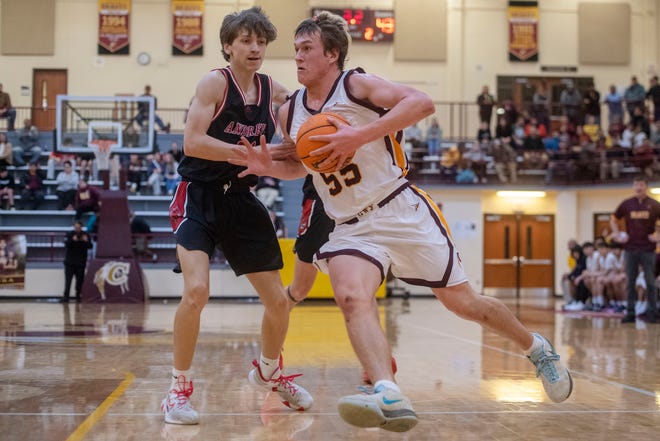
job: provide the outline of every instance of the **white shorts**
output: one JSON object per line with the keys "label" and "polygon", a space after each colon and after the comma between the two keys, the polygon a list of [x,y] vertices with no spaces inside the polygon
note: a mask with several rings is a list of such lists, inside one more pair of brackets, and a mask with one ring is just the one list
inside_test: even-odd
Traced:
{"label": "white shorts", "polygon": [[315,263],[323,273],[328,273],[328,259],[338,255],[352,255],[364,258],[378,267],[384,280],[390,268],[395,277],[410,284],[435,288],[457,285],[467,281],[461,260],[451,237],[445,220],[437,206],[427,194],[411,185],[382,207],[374,209],[361,217],[357,222],[338,224],[330,235],[329,240],[316,254]]}

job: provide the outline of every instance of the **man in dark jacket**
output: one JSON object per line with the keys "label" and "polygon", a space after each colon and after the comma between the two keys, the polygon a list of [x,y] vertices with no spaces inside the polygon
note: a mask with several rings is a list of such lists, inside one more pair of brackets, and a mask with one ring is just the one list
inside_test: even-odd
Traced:
{"label": "man in dark jacket", "polygon": [[88,234],[82,230],[82,222],[77,219],[74,222],[73,230],[67,232],[64,242],[65,248],[65,256],[64,260],[65,274],[65,284],[62,302],[68,302],[71,283],[74,275],[76,279],[75,291],[76,297],[76,301],[80,301],[82,288],[87,260],[88,249],[92,248],[92,244]]}

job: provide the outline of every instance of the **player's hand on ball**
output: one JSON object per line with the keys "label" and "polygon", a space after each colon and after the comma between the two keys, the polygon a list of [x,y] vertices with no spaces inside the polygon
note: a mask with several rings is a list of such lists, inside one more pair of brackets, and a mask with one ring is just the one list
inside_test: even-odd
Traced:
{"label": "player's hand on ball", "polygon": [[[311,156],[315,156],[329,154],[324,160],[317,165],[321,169],[328,167],[332,167],[334,171],[339,171],[352,160],[356,150],[363,144],[356,138],[357,131],[343,120],[331,115],[327,115],[327,121],[333,124],[337,129],[335,133],[323,135],[315,135],[310,137],[310,141],[314,141],[327,142],[327,144],[310,153]],[[356,140],[354,143],[350,140]]]}

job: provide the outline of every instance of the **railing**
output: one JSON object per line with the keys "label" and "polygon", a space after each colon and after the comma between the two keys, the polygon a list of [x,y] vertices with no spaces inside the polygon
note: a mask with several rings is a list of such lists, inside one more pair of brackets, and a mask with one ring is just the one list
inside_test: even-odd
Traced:
{"label": "railing", "polygon": [[[456,140],[475,139],[479,126],[479,108],[475,102],[459,101],[434,101],[436,112],[433,117],[437,118],[443,131],[443,138]],[[159,108],[155,111],[165,124],[170,123],[172,132],[183,132],[187,112],[187,108]],[[16,129],[22,127],[24,118],[32,118],[32,112],[55,111],[55,107],[47,107],[46,109],[24,106],[17,108]],[[112,120],[115,110],[108,108],[90,109],[86,107],[86,114],[94,115],[100,119]],[[605,130],[607,129],[608,113],[607,106],[603,104],[601,122]],[[557,120],[561,112],[555,103],[552,108],[551,120]],[[531,102],[523,104],[523,109],[517,109],[519,113],[531,111]],[[493,115],[491,123],[491,130],[494,130],[496,123],[496,109],[493,109]],[[420,127],[424,129],[429,126],[431,117],[420,123]],[[39,130],[51,130],[55,127],[44,127]],[[76,123],[72,120],[69,124],[73,127]],[[124,119],[125,124],[131,119]]]}
{"label": "railing", "polygon": [[[46,262],[51,263],[63,261],[65,252],[64,243],[66,232],[58,231],[50,231],[44,226],[42,231],[14,229],[10,231],[4,230],[0,231],[0,235],[25,235],[27,244],[27,262]],[[131,239],[134,255],[140,262],[151,263],[155,261],[150,253],[139,253],[137,245],[144,241],[150,251],[157,254],[157,262],[176,263],[176,243],[172,233],[158,232],[147,234],[133,234]],[[92,242],[96,245],[97,237],[92,235]],[[94,256],[95,245],[90,253]]]}

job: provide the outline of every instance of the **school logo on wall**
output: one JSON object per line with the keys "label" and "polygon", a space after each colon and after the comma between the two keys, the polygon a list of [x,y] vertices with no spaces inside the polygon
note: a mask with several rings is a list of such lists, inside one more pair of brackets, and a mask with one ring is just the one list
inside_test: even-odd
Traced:
{"label": "school logo on wall", "polygon": [[106,300],[105,290],[106,284],[113,286],[119,286],[122,295],[125,295],[129,289],[129,285],[130,263],[126,262],[113,261],[109,261],[96,271],[94,278],[94,283],[98,289],[102,299]]}

